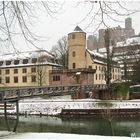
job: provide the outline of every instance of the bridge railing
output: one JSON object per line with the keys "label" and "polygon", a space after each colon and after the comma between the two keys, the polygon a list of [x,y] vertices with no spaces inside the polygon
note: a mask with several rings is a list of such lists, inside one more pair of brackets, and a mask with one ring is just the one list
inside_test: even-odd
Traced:
{"label": "bridge railing", "polygon": [[85,93],[87,93],[94,90],[104,90],[108,87],[105,85],[83,85],[75,84],[77,85],[63,86],[65,85],[55,86],[39,86],[25,87],[9,88],[4,89],[0,89],[0,102],[2,102],[10,100],[19,100],[25,98],[39,96],[47,95],[50,96],[58,95],[66,93],[70,93],[68,94],[74,93],[80,91],[85,91]]}

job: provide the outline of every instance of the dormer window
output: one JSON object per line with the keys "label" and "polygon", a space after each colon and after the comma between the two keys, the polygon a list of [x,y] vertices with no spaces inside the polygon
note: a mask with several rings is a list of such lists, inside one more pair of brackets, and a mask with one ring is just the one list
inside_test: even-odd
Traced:
{"label": "dormer window", "polygon": [[58,64],[59,63],[57,59],[54,61]]}
{"label": "dormer window", "polygon": [[14,63],[16,65],[20,64],[19,63],[19,60],[15,60]]}
{"label": "dormer window", "polygon": [[6,61],[6,65],[10,65],[11,63],[11,61]]}
{"label": "dormer window", "polygon": [[32,58],[32,63],[37,63],[37,58]]}
{"label": "dormer window", "polygon": [[28,63],[28,59],[23,59],[23,64],[27,64]]}
{"label": "dormer window", "polygon": [[3,64],[3,61],[0,61],[0,66],[4,65]]}
{"label": "dormer window", "polygon": [[54,63],[55,63],[55,61],[52,57],[51,62]]}

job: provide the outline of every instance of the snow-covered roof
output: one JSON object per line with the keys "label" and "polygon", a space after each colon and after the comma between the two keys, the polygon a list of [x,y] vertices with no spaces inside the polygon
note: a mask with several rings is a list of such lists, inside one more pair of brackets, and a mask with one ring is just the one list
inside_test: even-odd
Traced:
{"label": "snow-covered roof", "polygon": [[126,41],[117,42],[116,47],[130,46],[131,44],[131,46],[136,45],[140,45],[140,36],[134,36],[136,37],[132,37],[125,40]]}
{"label": "snow-covered roof", "polygon": [[130,86],[130,88],[135,87],[140,87],[140,84],[136,85]]}
{"label": "snow-covered roof", "polygon": [[[106,48],[104,47],[97,50],[99,51],[96,50],[93,50],[93,52],[97,52],[100,54],[104,54],[105,57],[106,53]],[[109,48],[111,52],[113,47],[113,46],[110,46]]]}
{"label": "snow-covered roof", "polygon": [[92,51],[87,49],[87,50],[91,55],[98,56],[98,57],[105,58],[105,55],[102,54],[95,51]]}
{"label": "snow-covered roof", "polygon": [[26,52],[14,53],[4,54],[0,55],[0,67],[13,67],[26,66],[33,65],[37,64],[35,65],[42,63],[40,64],[44,65],[48,64],[46,65],[61,66],[58,63],[58,61],[56,61],[54,56],[50,53],[45,50],[39,50],[35,51],[30,51]]}
{"label": "snow-covered roof", "polygon": [[105,64],[105,59],[106,59],[105,55],[102,54],[97,52],[93,51],[87,49],[87,50],[93,58],[93,61],[96,63]]}
{"label": "snow-covered roof", "polygon": [[0,61],[11,60],[18,60],[16,59],[20,60],[18,59],[32,58],[38,58],[39,56],[46,55],[49,57],[53,58],[54,56],[50,53],[45,50],[38,50],[36,51],[29,51],[25,52],[13,53],[4,54],[0,55]]}
{"label": "snow-covered roof", "polygon": [[[103,52],[101,53],[102,52],[98,52],[95,50],[92,51],[87,49],[87,50],[93,58],[93,61],[96,63],[102,64],[106,64],[107,55],[106,54],[106,47],[104,50],[104,54]],[[113,58],[114,65],[115,64],[117,64],[118,60],[117,58]],[[111,51],[112,50],[112,46],[110,46]]]}

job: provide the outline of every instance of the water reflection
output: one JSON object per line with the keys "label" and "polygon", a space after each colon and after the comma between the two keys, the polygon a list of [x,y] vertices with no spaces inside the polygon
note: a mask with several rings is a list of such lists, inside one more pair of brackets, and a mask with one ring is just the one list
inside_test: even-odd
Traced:
{"label": "water reflection", "polygon": [[[111,135],[111,130],[108,121],[98,117],[64,117],[60,118],[56,117],[50,117],[42,116],[44,117],[35,116],[31,116],[23,117],[25,116],[20,116],[19,119],[19,123],[18,127],[17,132],[46,132],[65,133],[81,134],[98,135]],[[136,118],[134,119],[126,119],[114,120],[112,124],[114,133],[114,135],[119,136],[130,136],[133,134],[135,134],[135,136],[140,137],[140,131],[139,133],[140,127],[140,119]],[[0,130],[6,130],[6,127],[4,123],[4,119],[2,116],[0,119]]]}

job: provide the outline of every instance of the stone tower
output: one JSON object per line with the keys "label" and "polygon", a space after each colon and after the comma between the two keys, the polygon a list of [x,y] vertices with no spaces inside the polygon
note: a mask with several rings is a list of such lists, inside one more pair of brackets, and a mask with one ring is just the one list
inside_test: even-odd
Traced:
{"label": "stone tower", "polygon": [[69,33],[68,36],[68,68],[70,69],[85,68],[86,68],[86,33],[78,26],[77,25],[73,32]]}

